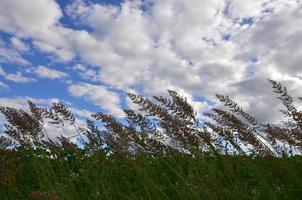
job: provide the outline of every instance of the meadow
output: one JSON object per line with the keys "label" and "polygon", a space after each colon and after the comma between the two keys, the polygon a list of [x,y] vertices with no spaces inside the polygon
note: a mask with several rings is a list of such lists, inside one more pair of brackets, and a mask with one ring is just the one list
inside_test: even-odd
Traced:
{"label": "meadow", "polygon": [[[294,106],[293,99],[281,84],[270,80],[274,91],[285,107],[282,112],[287,120],[281,124],[261,124],[228,96],[216,95],[225,108],[213,108],[211,112],[204,114],[209,120],[200,122],[193,108],[185,98],[172,91],[168,90],[168,97],[156,96],[151,99],[135,94],[128,94],[129,99],[139,106],[139,110],[124,109],[126,118],[122,121],[110,115],[99,112],[92,115],[93,119],[87,119],[87,127],[77,127],[75,116],[61,102],[56,102],[49,108],[42,108],[30,102],[27,110],[4,107],[0,108],[1,113],[7,118],[5,136],[0,139],[0,200],[22,199],[45,200],[108,199],[302,199],[302,161],[301,157],[302,141],[302,112]],[[53,124],[59,129],[68,124],[74,127],[77,132],[78,144],[71,142],[71,138],[63,137],[52,140],[44,127],[46,123]]]}
{"label": "meadow", "polygon": [[297,199],[301,199],[302,191],[302,160],[300,156],[281,158],[270,157],[256,158],[245,156],[223,156],[215,157],[205,154],[194,158],[183,155],[173,155],[166,157],[152,157],[144,155],[137,155],[133,157],[121,156],[112,156],[108,158],[102,151],[92,156],[85,156],[85,151],[71,152],[66,149],[61,151],[55,159],[44,157],[48,154],[42,150],[20,150],[16,152],[1,152],[1,166],[0,199],[6,200],[21,199],[47,199],[51,200],[64,199],[68,200],[97,199]]}

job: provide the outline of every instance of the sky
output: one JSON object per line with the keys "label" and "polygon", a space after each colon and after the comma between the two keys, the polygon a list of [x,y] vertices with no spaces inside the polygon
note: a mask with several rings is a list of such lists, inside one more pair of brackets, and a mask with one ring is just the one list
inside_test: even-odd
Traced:
{"label": "sky", "polygon": [[166,95],[166,89],[172,89],[187,97],[199,114],[217,105],[215,94],[227,94],[240,103],[245,110],[253,114],[262,122],[275,122],[281,118],[278,110],[282,108],[272,91],[267,79],[274,79],[286,85],[290,94],[295,97],[302,96],[302,2],[298,0],[136,0],[130,1],[104,0],[0,0],[0,105],[20,108],[24,108],[28,99],[39,105],[49,106],[53,101],[62,101],[77,115],[80,124],[93,113],[100,111],[123,118],[123,108],[135,106],[125,97],[127,92],[141,94],[145,96]]}

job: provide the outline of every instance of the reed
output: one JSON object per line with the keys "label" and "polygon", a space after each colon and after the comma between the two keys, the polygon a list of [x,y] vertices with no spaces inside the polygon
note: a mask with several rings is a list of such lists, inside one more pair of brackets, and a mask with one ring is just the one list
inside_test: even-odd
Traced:
{"label": "reed", "polygon": [[[50,108],[42,108],[29,101],[27,110],[4,107],[0,107],[0,112],[7,118],[5,136],[0,137],[0,199],[165,199],[299,199],[302,194],[301,150],[302,146],[302,111],[298,110],[284,86],[274,80],[269,80],[275,93],[284,106],[283,114],[286,118],[282,125],[261,123],[227,95],[215,95],[224,106],[223,108],[213,108],[211,112],[203,113],[206,121],[200,121],[195,111],[186,98],[173,91],[168,89],[168,97],[156,96],[149,98],[134,94],[128,94],[129,99],[138,106],[138,110],[125,109],[125,118],[121,120],[113,116],[100,112],[93,114],[91,119],[87,119],[87,127],[78,127],[74,115],[63,103],[53,103]],[[62,136],[55,140],[51,140],[45,128],[46,124],[56,126],[59,132],[66,125],[75,127],[76,133],[75,137],[79,137],[80,146],[73,143],[67,138]]]}

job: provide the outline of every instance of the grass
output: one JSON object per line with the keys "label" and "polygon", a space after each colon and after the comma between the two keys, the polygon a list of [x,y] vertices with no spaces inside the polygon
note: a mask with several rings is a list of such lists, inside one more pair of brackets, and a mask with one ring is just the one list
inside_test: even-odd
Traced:
{"label": "grass", "polygon": [[[226,109],[213,108],[210,113],[203,113],[209,119],[201,124],[195,111],[185,98],[170,90],[168,99],[160,96],[149,99],[139,95],[127,94],[131,101],[139,106],[141,113],[130,109],[125,109],[125,118],[120,120],[111,115],[99,112],[92,115],[95,120],[87,119],[87,128],[77,126],[75,117],[68,108],[61,103],[53,103],[51,108],[42,108],[29,101],[29,111],[0,106],[0,111],[6,118],[5,131],[6,137],[0,137],[0,200],[30,199],[35,200],[70,200],[131,199],[200,199],[213,200],[224,199],[229,200],[262,199],[266,200],[283,199],[302,199],[302,111],[296,108],[291,97],[281,83],[269,80],[285,108],[282,112],[286,117],[282,126],[260,123],[227,96],[216,95],[220,102],[224,104]],[[54,141],[49,140],[45,127],[45,123],[61,128],[66,124],[75,127],[78,137],[87,139],[82,141],[83,149],[70,142],[70,138],[61,137]],[[170,146],[161,140],[167,136],[170,140]],[[259,133],[263,134],[264,142],[257,137]],[[13,146],[15,150],[1,150]]]}
{"label": "grass", "polygon": [[177,154],[166,157],[153,157],[143,154],[133,156],[125,155],[113,155],[108,158],[102,150],[91,156],[85,156],[85,150],[80,150],[75,154],[68,152],[61,152],[56,159],[46,158],[46,151],[36,150],[37,151],[23,149],[16,152],[2,152],[0,168],[0,200],[27,199],[60,199],[64,200],[103,199],[301,199],[302,193],[302,161],[301,156],[277,158],[273,157],[223,156],[212,156],[205,154],[195,157]]}

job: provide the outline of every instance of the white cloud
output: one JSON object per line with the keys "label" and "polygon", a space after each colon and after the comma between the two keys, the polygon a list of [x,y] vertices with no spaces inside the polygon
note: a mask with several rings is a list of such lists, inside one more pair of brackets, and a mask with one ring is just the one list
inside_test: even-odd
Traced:
{"label": "white cloud", "polygon": [[1,1],[1,6],[0,10],[1,16],[0,26],[2,30],[11,32],[15,34],[16,33],[21,36],[29,34],[33,34],[33,35],[41,33],[49,28],[54,25],[57,21],[62,15],[61,11],[58,4],[54,1],[50,0],[34,0],[29,4],[21,0],[12,0],[8,1]]}
{"label": "white cloud", "polygon": [[[250,2],[236,1],[198,1],[192,0],[183,2],[174,0],[166,1],[160,1],[154,0],[152,5],[145,13],[139,8],[143,3],[126,1],[120,7],[95,4],[74,4],[69,10],[70,14],[92,28],[94,32],[74,32],[78,52],[85,62],[94,65],[99,66],[101,71],[99,80],[113,86],[128,89],[130,86],[147,94],[161,94],[168,88],[174,88],[184,90],[189,94],[206,97],[214,101],[214,93],[231,94],[235,99],[239,99],[247,110],[253,113],[261,113],[257,116],[260,120],[269,121],[275,121],[280,115],[277,111],[261,112],[266,106],[270,106],[273,110],[281,107],[280,102],[273,100],[274,96],[266,79],[271,78],[279,80],[286,80],[286,76],[281,76],[282,73],[301,84],[299,79],[294,79],[295,75],[301,77],[299,65],[301,57],[300,53],[301,33],[300,24],[301,4],[294,1],[272,1],[262,0]],[[288,88],[292,88],[293,81],[287,82]],[[257,59],[258,63],[253,63],[251,59]],[[223,38],[228,35],[228,39]]]}
{"label": "white cloud", "polygon": [[120,100],[118,94],[114,92],[109,90],[105,87],[100,85],[94,85],[85,83],[82,83],[78,84],[72,85],[68,87],[68,90],[70,94],[76,97],[83,97],[94,104],[103,109],[108,111],[109,113],[119,117],[123,116],[123,112],[120,108]]}
{"label": "white cloud", "polygon": [[22,72],[17,71],[19,72],[8,74],[6,74],[5,79],[8,80],[18,83],[24,83],[35,82],[36,80],[36,79],[28,77],[25,77],[22,73]]}
{"label": "white cloud", "polygon": [[[1,81],[0,82],[0,90],[1,88],[4,89],[2,88],[6,89],[10,87],[9,86]],[[1,74],[1,70],[0,72]]]}
{"label": "white cloud", "polygon": [[302,44],[302,24],[301,17],[302,19],[302,5],[298,6],[293,6],[285,9],[281,12],[278,12],[262,21],[259,21],[256,26],[252,27],[246,34],[241,36],[244,43],[245,44],[249,43],[248,47],[246,48],[248,53],[257,55],[261,61],[270,65],[274,65],[274,70],[283,73],[293,76],[302,76],[302,67],[299,65],[302,61],[302,49],[300,48]]}
{"label": "white cloud", "polygon": [[2,76],[7,80],[12,81],[18,83],[24,83],[35,82],[36,80],[36,79],[29,77],[24,76],[22,73],[23,72],[18,71],[15,73],[6,73],[2,67],[0,65],[0,76]]}
{"label": "white cloud", "polygon": [[76,64],[76,65],[72,67],[72,69],[77,71],[81,78],[82,77],[84,79],[88,80],[92,82],[97,82],[98,80],[98,72],[95,70],[87,67],[81,64]]}
{"label": "white cloud", "polygon": [[25,65],[23,64],[28,64],[28,60],[27,62],[24,58],[23,59],[20,53],[14,49],[9,48],[7,44],[3,41],[2,41],[0,37],[0,63],[15,63]]}
{"label": "white cloud", "polygon": [[5,76],[6,74],[6,73],[2,67],[0,65],[0,76]]}
{"label": "white cloud", "polygon": [[[301,45],[302,40],[301,23],[301,2],[294,0],[259,0],[255,1],[227,0],[191,0],[181,1],[175,0],[125,1],[118,6],[108,5],[82,1],[76,1],[66,8],[66,13],[72,17],[75,26],[79,24],[84,26],[76,30],[64,27],[59,20],[63,17],[63,13],[56,1],[48,0],[35,0],[30,4],[20,0],[3,1],[0,11],[0,29],[13,35],[21,41],[24,37],[32,39],[33,46],[44,52],[52,54],[58,57],[58,61],[69,61],[77,56],[84,65],[73,68],[78,72],[81,77],[91,81],[104,83],[111,88],[118,88],[126,91],[130,88],[148,95],[161,94],[168,88],[173,88],[179,91],[184,91],[191,96],[204,96],[210,100],[214,100],[214,93],[228,93],[243,103],[247,110],[260,113],[259,118],[268,121],[277,119],[278,114],[271,112],[266,113],[261,112],[267,104],[273,108],[280,106],[276,100],[268,104],[273,95],[265,78],[270,78],[285,82],[292,91],[299,95],[297,88],[301,87],[302,69],[299,65],[302,55]],[[87,84],[77,84],[69,87],[69,91],[72,95],[84,97],[95,104],[116,114],[121,115],[119,95],[108,91],[107,87]],[[5,50],[2,54],[0,44],[0,61],[23,59],[17,51]],[[192,103],[200,104],[192,98]],[[142,11],[141,6],[147,8]]]}
{"label": "white cloud", "polygon": [[45,52],[52,53],[62,60],[66,61],[72,59],[74,55],[70,48],[66,38],[68,37],[70,30],[61,26],[58,20],[64,15],[56,1],[50,0],[33,0],[29,3],[25,1],[21,0],[11,0],[9,1],[1,1],[0,14],[0,28],[1,30],[15,35],[19,38],[25,38],[29,37],[33,39],[33,44],[40,49]]}
{"label": "white cloud", "polygon": [[33,69],[35,74],[37,74],[40,78],[55,79],[61,79],[67,77],[67,74],[64,72],[63,72],[56,70],[48,68],[44,66],[41,66],[41,65]]}
{"label": "white cloud", "polygon": [[26,44],[22,42],[22,41],[15,37],[12,37],[10,40],[13,46],[17,48],[19,50],[23,52],[23,51],[27,51],[29,50],[29,46]]}

